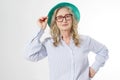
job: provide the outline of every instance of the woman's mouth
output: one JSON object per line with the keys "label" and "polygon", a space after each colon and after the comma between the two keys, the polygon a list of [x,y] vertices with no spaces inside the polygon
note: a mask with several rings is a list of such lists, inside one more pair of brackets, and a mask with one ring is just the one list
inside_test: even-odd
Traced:
{"label": "woman's mouth", "polygon": [[68,24],[62,24],[62,26],[68,26]]}

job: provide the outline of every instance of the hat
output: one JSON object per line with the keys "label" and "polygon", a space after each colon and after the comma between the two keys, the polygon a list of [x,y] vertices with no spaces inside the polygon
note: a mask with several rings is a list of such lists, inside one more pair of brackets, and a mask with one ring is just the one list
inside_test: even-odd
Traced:
{"label": "hat", "polygon": [[52,17],[54,13],[55,10],[62,7],[67,7],[71,9],[74,15],[76,20],[79,22],[80,20],[80,13],[77,7],[74,5],[70,3],[66,2],[62,2],[56,5],[49,11],[48,16],[48,24],[50,27]]}

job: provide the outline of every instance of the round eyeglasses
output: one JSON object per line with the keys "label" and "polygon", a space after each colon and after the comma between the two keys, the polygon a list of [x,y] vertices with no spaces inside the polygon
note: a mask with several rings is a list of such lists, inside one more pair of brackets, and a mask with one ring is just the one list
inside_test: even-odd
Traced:
{"label": "round eyeglasses", "polygon": [[72,14],[67,14],[64,16],[60,15],[60,16],[55,17],[55,20],[58,22],[63,22],[64,17],[66,21],[68,21],[72,19]]}

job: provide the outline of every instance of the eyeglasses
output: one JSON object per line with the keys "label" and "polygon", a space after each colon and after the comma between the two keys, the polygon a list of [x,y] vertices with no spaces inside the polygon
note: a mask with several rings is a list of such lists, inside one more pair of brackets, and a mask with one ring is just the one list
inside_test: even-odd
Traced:
{"label": "eyeglasses", "polygon": [[66,21],[67,21],[71,20],[72,16],[72,14],[66,14],[65,16],[59,15],[61,16],[57,16],[56,19],[55,17],[56,21],[61,22],[63,22],[64,17]]}

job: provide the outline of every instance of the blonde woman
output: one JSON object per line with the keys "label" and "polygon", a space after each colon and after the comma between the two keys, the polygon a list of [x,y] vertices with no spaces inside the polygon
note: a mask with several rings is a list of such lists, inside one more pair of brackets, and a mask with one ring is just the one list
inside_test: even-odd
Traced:
{"label": "blonde woman", "polygon": [[[95,40],[89,37],[90,36],[79,35],[77,30],[79,21],[80,19],[80,13],[77,7],[71,3],[63,2],[56,5],[49,11],[48,16],[45,17],[41,17],[38,21],[38,25],[40,26],[40,30],[27,46],[26,49],[26,58],[32,61],[38,61],[46,57],[48,57],[49,66],[50,72],[50,80],[89,80],[94,77],[94,76],[100,68],[101,67],[103,66],[108,58],[108,51],[106,47],[102,44]],[[46,30],[47,22],[49,26],[51,31],[51,37],[45,39],[43,43],[39,40],[44,32],[45,28]],[[92,66],[89,66],[88,55],[90,51],[94,52],[96,55],[94,63],[93,62]]]}

